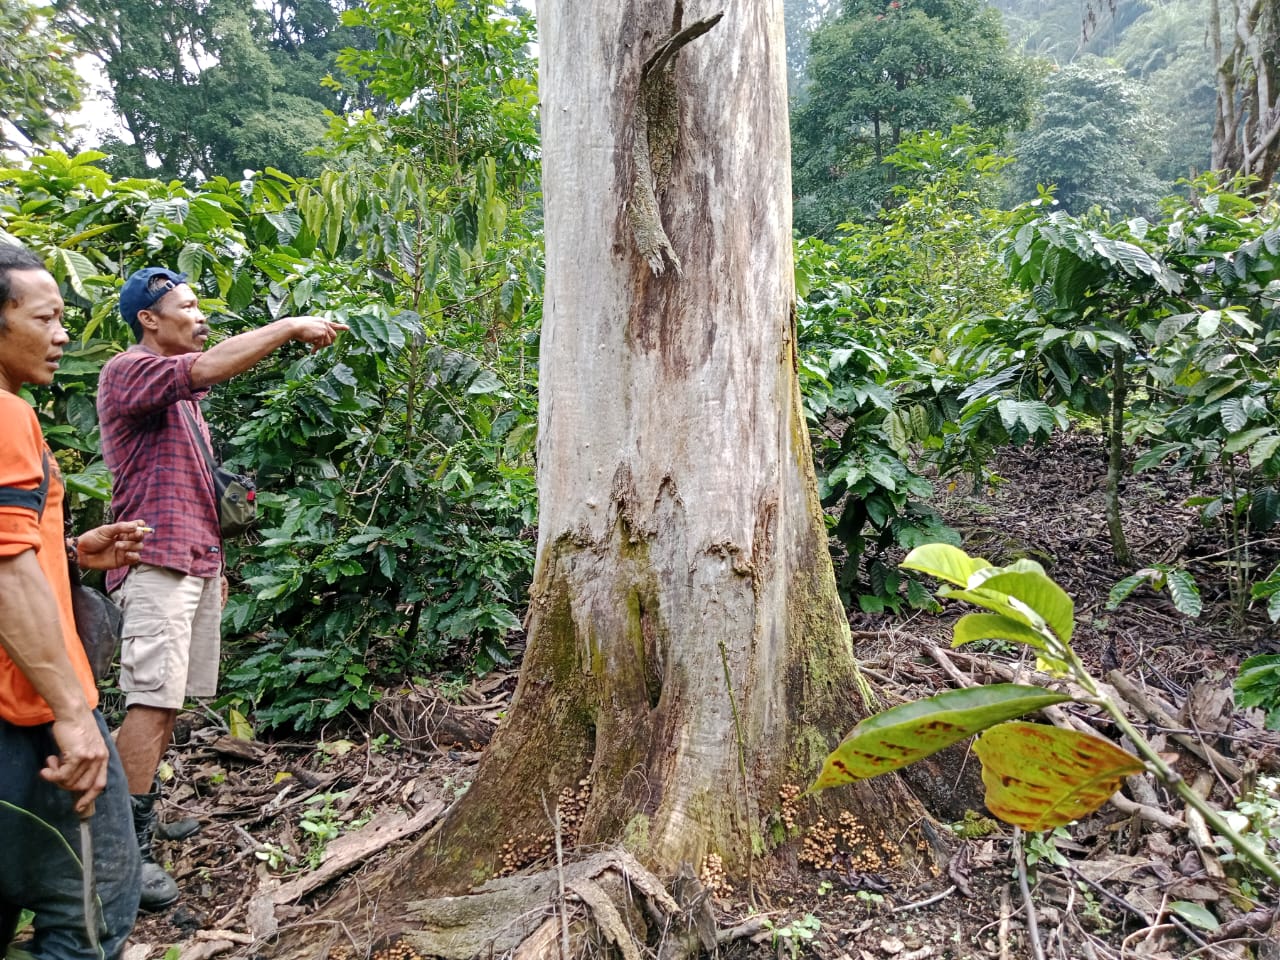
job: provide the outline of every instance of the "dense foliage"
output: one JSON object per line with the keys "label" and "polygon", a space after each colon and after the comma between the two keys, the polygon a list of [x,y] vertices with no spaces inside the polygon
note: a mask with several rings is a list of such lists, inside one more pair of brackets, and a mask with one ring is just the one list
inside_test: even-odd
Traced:
{"label": "dense foliage", "polygon": [[[895,551],[954,537],[927,502],[934,489],[922,470],[929,461],[944,475],[957,470],[980,472],[990,446],[1051,431],[1056,422],[1050,413],[974,385],[985,367],[981,356],[953,337],[954,332],[1003,313],[1012,298],[994,250],[1008,217],[984,203],[1007,160],[995,154],[992,145],[972,141],[973,130],[961,127],[947,135],[927,134],[906,140],[886,161],[919,183],[915,190],[898,189],[897,203],[876,222],[846,225],[832,243],[810,237],[797,247],[802,388],[813,431],[821,497],[832,516],[832,533],[843,553],[840,582],[846,601],[869,611],[930,603],[922,586],[896,569]],[[1030,433],[1022,424],[1035,416]]]}
{"label": "dense foliage", "polygon": [[47,10],[23,0],[0,0],[0,37],[4,38],[0,56],[0,150],[16,147],[38,148],[50,146],[65,138],[67,131],[62,118],[80,104],[81,82],[73,66],[73,50],[68,41],[51,23]]}
{"label": "dense foliage", "polygon": [[1036,72],[1009,50],[997,13],[980,0],[845,0],[838,18],[819,27],[811,36],[806,88],[793,109],[793,134],[796,224],[802,233],[830,234],[840,223],[872,216],[889,199],[902,171],[884,161],[907,136],[927,130],[944,130],[957,123],[970,124],[985,137],[997,138],[1029,121]]}
{"label": "dense foliage", "polygon": [[[444,118],[395,111],[344,123],[336,150],[350,169],[305,182],[273,170],[239,182],[213,177],[197,189],[151,180],[116,180],[97,166],[102,154],[41,156],[0,176],[0,229],[45,254],[68,297],[76,343],[41,414],[81,497],[106,497],[92,398],[98,368],[131,338],[115,313],[114,294],[125,274],[145,263],[171,263],[187,273],[227,334],[290,313],[322,313],[352,327],[335,350],[318,355],[287,349],[215,392],[208,412],[230,460],[258,474],[262,517],[255,534],[230,546],[227,560],[237,587],[225,615],[228,634],[248,639],[226,676],[227,699],[252,704],[259,723],[305,725],[372,702],[377,687],[441,667],[483,669],[504,658],[532,562],[533,494],[531,460],[540,252],[522,216],[536,168],[531,150],[512,147],[534,142],[531,63],[521,54],[529,25],[478,6],[438,14],[454,45],[452,58],[412,77],[398,71],[384,81],[377,65],[354,63],[361,83],[386,83],[404,101],[442,105]],[[362,16],[366,24],[407,12],[373,6]],[[421,60],[422,50],[406,40],[399,55]]]}
{"label": "dense foliage", "polygon": [[1017,162],[1011,170],[1012,195],[1017,201],[1035,198],[1038,184],[1054,184],[1057,201],[1066,209],[1079,215],[1094,207],[1118,214],[1153,213],[1163,190],[1155,171],[1157,158],[1153,149],[1159,125],[1144,101],[1139,87],[1120,69],[1093,58],[1084,58],[1053,73],[1046,81],[1034,122],[1016,144]]}

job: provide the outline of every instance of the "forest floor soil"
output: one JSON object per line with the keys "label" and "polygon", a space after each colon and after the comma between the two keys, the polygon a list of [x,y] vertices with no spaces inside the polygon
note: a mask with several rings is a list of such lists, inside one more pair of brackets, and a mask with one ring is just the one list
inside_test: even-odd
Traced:
{"label": "forest floor soil", "polygon": [[[1012,829],[985,817],[976,759],[963,747],[912,782],[941,824],[957,824],[949,861],[879,872],[865,870],[837,841],[815,864],[800,844],[751,890],[718,886],[713,900],[719,928],[740,933],[722,943],[721,954],[743,960],[897,960],[1185,958],[1280,960],[1280,912],[1276,888],[1183,828],[1183,806],[1167,790],[1148,781],[1134,800],[1172,815],[1176,823],[1160,825],[1112,806],[1028,846],[1015,843]],[[500,721],[516,682],[515,667],[460,687],[413,686],[391,692],[363,722],[335,725],[314,738],[239,739],[210,711],[184,714],[176,747],[167,756],[162,818],[194,817],[203,827],[193,838],[156,844],[184,892],[176,907],[140,918],[127,960],[202,960],[209,957],[251,957],[282,927],[305,922],[339,885],[358,882],[426,829],[466,789],[491,727]],[[1073,646],[1096,678],[1118,669],[1146,699],[1168,708],[1172,727],[1131,711],[1145,734],[1223,809],[1260,776],[1280,776],[1280,734],[1262,729],[1262,714],[1234,708],[1230,688],[1240,662],[1253,654],[1280,653],[1280,632],[1255,605],[1241,623],[1224,588],[1223,536],[1184,504],[1197,490],[1190,479],[1156,471],[1127,479],[1123,495],[1126,531],[1139,562],[1181,565],[1198,578],[1205,608],[1196,619],[1179,614],[1166,595],[1142,588],[1113,610],[1106,605],[1110,587],[1130,572],[1112,561],[1103,508],[1106,455],[1099,437],[1076,433],[1059,437],[1046,447],[1003,451],[992,466],[1001,481],[974,489],[969,479],[942,483],[933,504],[962,536],[964,549],[1000,565],[1021,557],[1036,559],[1075,598],[1077,627]],[[1033,678],[1034,664],[1008,645],[950,651],[950,627],[959,611],[849,616],[861,662],[891,705],[962,684]],[[1235,771],[1210,768],[1174,737],[1211,744]],[[1251,560],[1267,571],[1280,560],[1280,541],[1258,545]],[[1024,847],[1031,856],[1027,896],[1021,891],[1012,856]],[[1115,735],[1092,709],[1071,708],[1105,735]],[[1272,856],[1280,852],[1280,837],[1270,838]]]}

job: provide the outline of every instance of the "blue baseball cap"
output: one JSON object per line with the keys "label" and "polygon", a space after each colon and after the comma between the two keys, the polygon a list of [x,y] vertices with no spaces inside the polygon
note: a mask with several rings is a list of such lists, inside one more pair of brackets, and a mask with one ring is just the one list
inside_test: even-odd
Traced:
{"label": "blue baseball cap", "polygon": [[[121,289],[119,300],[120,313],[140,342],[142,338],[142,329],[137,316],[139,312],[150,308],[170,291],[187,280],[187,274],[174,272],[162,267],[146,267],[131,274]],[[154,278],[162,278],[169,282],[152,286]]]}

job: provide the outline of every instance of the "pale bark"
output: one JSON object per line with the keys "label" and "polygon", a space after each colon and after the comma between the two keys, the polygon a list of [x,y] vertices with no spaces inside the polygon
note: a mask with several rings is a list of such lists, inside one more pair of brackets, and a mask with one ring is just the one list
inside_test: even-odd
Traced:
{"label": "pale bark", "polygon": [[[646,777],[662,787],[650,831],[654,860],[670,864],[701,854],[715,823],[756,819],[751,798],[742,795],[739,747],[753,764],[762,745],[774,752],[791,723],[781,673],[788,665],[788,587],[798,562],[810,562],[821,528],[812,508],[810,456],[797,405],[793,359],[789,152],[780,4],[731,2],[723,21],[681,51],[670,70],[681,113],[660,217],[684,273],[651,274],[620,203],[637,171],[632,149],[637,77],[657,43],[673,32],[670,2],[591,8],[559,2],[546,8],[544,155],[548,262],[541,379],[539,591],[568,590],[581,665],[603,676],[651,672],[655,712],[673,736],[646,764]],[[625,715],[601,718],[600,738],[658,734]],[[543,627],[542,597],[535,597],[531,629]],[[716,13],[718,7],[690,5],[688,20]],[[636,649],[633,618],[638,613],[645,649]],[[627,562],[642,544],[642,561]],[[840,611],[828,609],[834,631]]]}
{"label": "pale bark", "polygon": [[1224,8],[1219,0],[1209,0],[1209,41],[1217,72],[1217,112],[1213,140],[1212,163],[1214,169],[1256,177],[1264,188],[1273,181],[1280,165],[1280,0],[1231,0]]}
{"label": "pale bark", "polygon": [[[867,710],[859,694],[850,636],[837,596],[798,389],[794,330],[788,125],[781,0],[728,0],[721,6],[640,0],[601,4],[543,0],[539,3],[547,262],[540,374],[539,545],[528,622],[528,645],[515,698],[469,789],[436,834],[364,886],[382,921],[407,932],[421,924],[425,908],[410,901],[428,892],[458,891],[563,846],[571,858],[598,844],[622,844],[657,875],[696,874],[714,853],[739,891],[750,887],[755,859],[796,838],[782,824],[780,787],[806,787],[835,743]],[[894,777],[823,794],[851,811],[866,830],[858,851],[914,861],[922,809]],[[365,916],[347,897],[325,915]],[[785,820],[803,822],[807,808],[793,806]]]}
{"label": "pale bark", "polygon": [[[536,798],[585,779],[591,793],[575,839],[598,843],[623,837],[660,874],[717,853],[738,878],[749,877],[752,850],[763,850],[783,782],[807,786],[826,751],[860,714],[852,652],[827,549],[796,377],[788,129],[781,5],[775,0],[744,0],[718,5],[647,0],[597,6],[550,0],[540,5],[547,266],[540,377],[539,544],[529,621],[530,646],[511,714],[487,753],[471,793],[443,829],[448,851],[420,874],[457,872],[459,846],[470,869],[483,871],[489,833],[546,834],[546,818]],[[920,810],[893,780],[853,795],[891,825],[919,816]],[[677,51],[670,37],[695,36]]]}

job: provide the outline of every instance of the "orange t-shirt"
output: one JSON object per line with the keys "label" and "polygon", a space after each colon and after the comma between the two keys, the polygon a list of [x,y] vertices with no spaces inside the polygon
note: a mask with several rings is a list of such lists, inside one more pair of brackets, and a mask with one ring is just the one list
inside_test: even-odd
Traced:
{"label": "orange t-shirt", "polygon": [[[64,488],[56,462],[50,454],[50,481],[43,515],[19,506],[0,506],[0,557],[15,557],[29,549],[36,549],[40,566],[56,600],[65,648],[91,708],[98,706],[98,692],[83,647],[75,631],[63,530]],[[34,410],[19,397],[0,388],[0,486],[37,489],[43,478],[42,455],[47,449]],[[32,726],[54,720],[53,712],[4,650],[0,647],[0,717],[18,726]]]}

